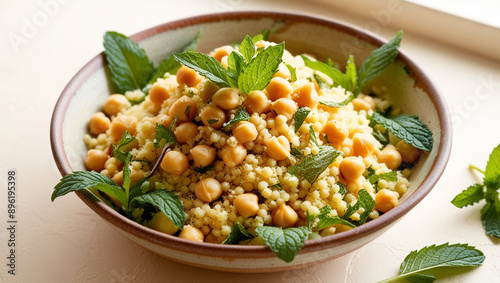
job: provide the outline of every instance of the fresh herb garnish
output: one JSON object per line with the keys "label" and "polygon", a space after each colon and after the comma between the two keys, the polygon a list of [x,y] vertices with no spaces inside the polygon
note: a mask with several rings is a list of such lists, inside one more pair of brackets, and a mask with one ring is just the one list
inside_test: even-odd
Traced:
{"label": "fresh herb garnish", "polygon": [[347,191],[346,187],[342,184],[341,183],[337,183],[338,187],[339,185],[339,189],[338,193],[341,194],[342,198],[346,195]]}
{"label": "fresh herb garnish", "polygon": [[310,141],[316,145],[318,148],[319,146],[317,139],[316,134],[317,133],[315,133],[313,125],[310,125],[309,127],[309,131]]}
{"label": "fresh herb garnish", "polygon": [[347,106],[352,101],[354,97],[352,93],[349,93],[347,97],[343,100],[338,102],[330,101],[320,101],[319,103],[326,106],[331,107],[339,108]]}
{"label": "fresh herb garnish", "polygon": [[117,145],[112,145],[113,147],[113,155],[114,157],[122,162],[125,162],[126,156],[129,149],[127,146],[128,145],[135,140],[135,137],[130,135],[128,131],[124,131],[124,132]]}
{"label": "fresh herb garnish", "polygon": [[295,82],[297,80],[296,69],[296,68],[290,65],[285,63],[285,65],[289,71],[291,75],[291,82]]}
{"label": "fresh herb garnish", "polygon": [[223,127],[224,131],[228,131],[237,123],[243,121],[249,121],[251,117],[248,113],[244,107],[243,107],[239,109],[239,111],[235,114],[234,118],[227,122],[223,124]]}
{"label": "fresh herb garnish", "polygon": [[298,253],[308,237],[310,231],[304,226],[296,228],[297,227],[288,228],[284,229],[280,227],[266,226],[260,226],[255,229],[258,236],[262,238],[265,243],[279,258],[288,263],[292,261]]}
{"label": "fresh herb garnish", "polygon": [[291,154],[296,157],[299,158],[300,158],[304,155],[300,152],[300,150],[292,146],[291,150]]}
{"label": "fresh herb garnish", "polygon": [[[353,228],[357,227],[349,222],[337,216],[333,216],[333,217],[329,215],[332,210],[328,204],[320,209],[320,214],[316,215],[309,215],[308,213],[306,226],[312,231],[315,232],[322,230],[336,224],[341,224]],[[319,221],[315,224],[317,218]]]}
{"label": "fresh herb garnish", "polygon": [[206,121],[210,124],[208,125],[211,125],[215,123],[219,122],[219,119],[209,119]]}
{"label": "fresh herb garnish", "polygon": [[309,67],[313,69],[321,72],[329,77],[336,83],[345,89],[349,91],[353,90],[351,85],[350,80],[346,75],[339,70],[332,66],[326,63],[319,61],[313,61],[307,57],[302,55],[302,59],[304,60],[305,66]]}
{"label": "fresh herb garnish", "polygon": [[395,117],[387,118],[375,112],[372,116],[372,119],[377,123],[381,125],[393,133],[393,134],[407,143],[419,149],[427,151],[431,151],[433,146],[433,140],[432,133],[428,126],[419,119],[417,115],[409,115],[403,114]]}
{"label": "fresh herb garnish", "polygon": [[434,282],[437,278],[429,272],[438,268],[446,267],[448,268],[475,267],[481,265],[485,258],[484,254],[479,250],[474,247],[467,244],[455,244],[451,245],[446,243],[438,246],[434,245],[422,248],[421,250],[413,251],[405,258],[400,267],[399,275],[377,282],[378,283],[398,282],[402,279],[405,279],[410,282]]}
{"label": "fresh herb garnish", "polygon": [[282,190],[282,187],[280,183],[278,183],[271,185],[270,188],[274,188],[278,190]]}
{"label": "fresh herb garnish", "polygon": [[231,86],[226,69],[213,57],[208,55],[202,54],[198,52],[192,51],[187,51],[180,53],[174,53],[173,56],[179,63],[184,65],[196,71],[201,75],[206,77],[220,87],[227,87]]}
{"label": "fresh herb garnish", "polygon": [[261,40],[267,40],[270,32],[268,29],[264,29],[261,33],[262,34],[255,35],[252,39],[254,43],[256,43]]}
{"label": "fresh herb garnish", "polygon": [[161,148],[167,145],[175,145],[177,144],[177,140],[175,135],[172,131],[172,130],[162,125],[157,123],[156,126],[156,136],[154,140],[153,141],[155,147],[157,148]]}
{"label": "fresh herb garnish", "polygon": [[358,197],[357,201],[354,205],[348,204],[345,212],[341,219],[348,220],[354,213],[358,212],[361,207],[364,211],[360,214],[359,220],[352,220],[352,225],[359,226],[366,222],[369,216],[375,205],[375,202],[371,195],[364,189],[361,189],[358,193]]}
{"label": "fresh herb garnish", "polygon": [[237,244],[242,241],[249,240],[254,238],[256,237],[249,232],[248,232],[241,223],[237,222],[236,222],[233,227],[230,234],[229,235],[225,240],[220,243],[225,244]]}
{"label": "fresh herb garnish", "polygon": [[311,109],[307,107],[303,106],[305,107],[301,107],[295,112],[294,117],[294,128],[295,134],[299,130],[306,118],[311,111]]}
{"label": "fresh herb garnish", "polygon": [[478,171],[484,174],[483,184],[473,184],[459,194],[452,200],[452,204],[459,208],[462,208],[476,203],[484,199],[486,202],[485,206],[481,209],[481,218],[483,226],[487,235],[500,238],[500,201],[498,191],[500,187],[500,144],[491,153],[485,170],[484,171],[474,166],[470,165],[470,168]]}
{"label": "fresh herb garnish", "polygon": [[376,174],[372,167],[370,166],[371,167],[367,168],[368,174],[368,181],[374,186],[376,191],[378,192],[378,182],[381,180],[385,180],[389,182],[391,181],[396,183],[397,179],[397,171],[392,171],[385,173],[380,174]]}
{"label": "fresh herb garnish", "polygon": [[341,152],[330,146],[319,146],[319,151],[317,155],[312,154],[308,156],[298,165],[292,165],[289,170],[289,173],[298,177],[306,179],[311,184],[313,184],[319,176],[330,164],[334,162],[336,158],[342,154]]}

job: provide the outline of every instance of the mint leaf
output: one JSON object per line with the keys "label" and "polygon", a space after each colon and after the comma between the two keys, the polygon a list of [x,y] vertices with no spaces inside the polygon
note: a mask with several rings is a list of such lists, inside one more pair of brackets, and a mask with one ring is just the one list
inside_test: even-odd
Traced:
{"label": "mint leaf", "polygon": [[306,227],[291,228],[283,229],[280,227],[262,226],[258,226],[256,230],[257,235],[261,237],[265,243],[279,258],[288,263],[292,261],[299,252],[308,237],[309,232]]}
{"label": "mint leaf", "polygon": [[352,91],[351,92],[355,90],[357,83],[357,75],[356,68],[353,55],[350,55],[347,62],[345,74],[347,78],[350,83],[350,89],[349,87],[348,91]]}
{"label": "mint leaf", "polygon": [[314,155],[312,154],[308,156],[298,165],[292,165],[290,168],[289,173],[298,177],[299,178],[303,178],[309,181],[310,184],[313,184],[319,176],[330,164],[334,162],[337,157],[343,153],[330,146],[320,146],[318,154]]}
{"label": "mint leaf", "polygon": [[278,69],[280,62],[281,64],[284,50],[284,43],[268,47],[257,55],[247,66],[239,77],[238,80],[238,86],[243,93],[247,94],[254,90],[261,90],[266,87]]}
{"label": "mint leaf", "polygon": [[207,55],[202,54],[198,52],[192,51],[188,51],[181,53],[174,53],[173,56],[178,62],[196,71],[218,85],[220,87],[229,87],[230,85],[227,73],[225,68],[214,57]]}
{"label": "mint leaf", "polygon": [[383,173],[378,175],[373,173],[374,174],[369,174],[368,179],[368,180],[371,184],[375,184],[379,182],[377,181],[383,180],[396,182],[397,180],[397,172],[395,171],[389,171],[391,172]]}
{"label": "mint leaf", "polygon": [[127,196],[127,201],[126,203],[122,203],[124,206],[126,211],[128,209],[129,191],[131,182],[130,173],[130,165],[131,155],[129,151],[126,156],[126,157],[123,168],[123,185],[122,187],[124,188],[126,196]]}
{"label": "mint leaf", "polygon": [[261,40],[267,40],[270,32],[268,29],[264,29],[261,33],[262,34],[255,35],[252,39],[254,43],[255,43]]}
{"label": "mint leaf", "polygon": [[243,107],[239,109],[234,118],[227,122],[223,124],[223,127],[224,131],[229,131],[232,127],[234,125],[239,122],[244,121],[249,121],[251,117],[248,113],[244,107]]}
{"label": "mint leaf", "polygon": [[252,39],[247,35],[243,41],[241,43],[238,50],[243,56],[246,62],[249,63],[253,60],[252,59],[256,52],[256,47]]}
{"label": "mint leaf", "polygon": [[500,188],[500,145],[496,146],[498,147],[495,147],[489,157],[484,174],[484,181],[483,183],[488,187],[494,188],[496,189]]}
{"label": "mint leaf", "polygon": [[481,210],[481,219],[485,230],[487,235],[497,237],[495,238],[500,238],[500,205],[499,194],[496,190],[488,189],[486,195],[486,204]]}
{"label": "mint leaf", "polygon": [[306,118],[311,111],[311,109],[307,107],[301,107],[295,112],[294,117],[294,128],[295,134],[299,130]]}
{"label": "mint leaf", "polygon": [[354,97],[352,93],[349,93],[348,97],[344,99],[345,100],[339,102],[329,101],[320,101],[319,103],[326,106],[331,107],[339,108],[347,106],[352,101]]}
{"label": "mint leaf", "polygon": [[112,77],[111,79],[118,89],[121,94],[132,90],[141,89],[146,86],[149,80],[154,73],[155,69],[152,62],[150,61],[145,52],[139,45],[120,33],[114,32],[106,32],[104,36],[104,44],[106,58]]}
{"label": "mint leaf", "polygon": [[233,227],[230,234],[229,235],[223,242],[222,240],[222,244],[238,244],[239,242],[255,238],[256,237],[249,232],[248,232],[242,224],[238,222],[236,222]]}
{"label": "mint leaf", "polygon": [[359,94],[364,86],[370,81],[379,75],[394,61],[398,54],[398,50],[402,37],[402,31],[399,31],[398,34],[387,43],[376,49],[372,51],[368,57],[362,64],[360,68],[357,72],[357,85],[354,93],[356,97]]}
{"label": "mint leaf", "polygon": [[320,219],[316,226],[316,227],[312,230],[316,232],[329,227],[336,224],[340,224],[353,228],[357,227],[348,221],[336,216],[333,217],[331,216],[326,215],[319,218]]}
{"label": "mint leaf", "polygon": [[431,130],[418,118],[418,115],[408,115],[404,114],[392,118],[388,118],[384,117],[378,113],[373,113],[372,119],[393,133],[394,135],[417,148],[427,151],[431,151],[433,146],[433,139]]}
{"label": "mint leaf", "polygon": [[111,179],[101,174],[94,171],[76,171],[63,177],[55,187],[51,199],[53,201],[58,197],[65,195],[71,192],[83,190],[90,188],[93,188],[100,191],[113,196],[117,198],[122,204],[127,202],[127,197],[122,187]]}
{"label": "mint leaf", "polygon": [[296,157],[299,158],[300,158],[304,155],[300,152],[300,150],[292,146],[291,150],[291,154]]}
{"label": "mint leaf", "polygon": [[238,87],[238,79],[240,75],[243,71],[247,64],[246,65],[244,57],[239,53],[234,51],[233,51],[229,56],[227,62],[228,66],[227,71],[229,81],[232,87]]}
{"label": "mint leaf", "polygon": [[484,199],[484,192],[483,185],[479,184],[473,184],[456,196],[455,197],[451,202],[454,205],[459,208],[462,208],[471,205],[478,202],[483,199]]}
{"label": "mint leaf", "polygon": [[135,140],[135,137],[131,136],[128,132],[129,131],[124,131],[119,141],[116,146],[112,144],[113,148],[113,155],[114,157],[122,162],[125,162],[127,154],[129,150],[127,147],[125,150],[121,148],[125,147]]}
{"label": "mint leaf", "polygon": [[173,224],[182,230],[184,225],[185,220],[185,216],[183,204],[175,193],[163,188],[164,189],[155,190],[140,196],[134,198],[130,201],[135,206],[136,202],[141,204],[148,203],[156,207],[165,214],[168,219],[172,221]]}
{"label": "mint leaf", "polygon": [[154,140],[153,139],[154,147],[159,148],[163,147],[166,145],[176,145],[177,143],[176,137],[174,133],[168,128],[160,124],[156,123],[156,136]]}
{"label": "mint leaf", "polygon": [[341,183],[337,183],[337,184],[339,187],[339,191],[338,193],[342,195],[343,198],[347,192],[347,191],[346,187],[342,184]]}
{"label": "mint leaf", "polygon": [[374,208],[375,206],[375,202],[371,195],[364,189],[361,189],[358,193],[358,199],[357,204],[359,204],[359,207],[364,209],[364,211],[360,216],[360,220],[354,221],[353,222],[354,225],[359,226],[365,223],[369,216],[369,215]]}
{"label": "mint leaf", "polygon": [[310,141],[312,141],[318,148],[319,146],[317,139],[316,134],[314,130],[313,125],[310,125],[309,130]]}
{"label": "mint leaf", "polygon": [[325,81],[324,83],[323,81],[317,74],[313,74],[313,77],[314,79],[317,83],[318,84],[320,89],[323,89],[326,85]]}
{"label": "mint leaf", "polygon": [[341,71],[330,65],[329,64],[318,61],[313,61],[308,58],[308,57],[301,55],[303,56],[301,56],[304,61],[305,65],[306,66],[313,69],[318,71],[328,76],[329,77],[336,83],[342,87],[347,90],[350,90],[350,82],[346,75],[341,72]]}
{"label": "mint leaf", "polygon": [[295,82],[297,80],[296,69],[296,68],[290,65],[285,63],[285,65],[289,71],[291,75],[291,82]]}

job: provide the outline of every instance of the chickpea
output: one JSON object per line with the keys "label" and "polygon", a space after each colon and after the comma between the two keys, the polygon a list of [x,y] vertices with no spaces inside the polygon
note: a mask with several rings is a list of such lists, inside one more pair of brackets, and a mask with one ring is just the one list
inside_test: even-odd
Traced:
{"label": "chickpea", "polygon": [[418,159],[420,155],[420,150],[409,144],[408,144],[402,140],[396,144],[396,148],[397,150],[401,155],[402,161],[408,163],[412,163],[418,160]]}
{"label": "chickpea", "polygon": [[224,111],[218,107],[212,104],[209,104],[201,110],[200,115],[201,118],[204,125],[209,126],[215,129],[221,128],[226,121],[226,116]]}
{"label": "chickpea", "polygon": [[164,114],[159,114],[151,120],[151,122],[156,128],[156,124],[160,124],[168,128],[169,128],[171,124],[173,119],[171,117]]}
{"label": "chickpea", "polygon": [[238,142],[242,144],[248,142],[252,141],[256,139],[258,135],[258,132],[254,124],[250,122],[246,121],[242,121],[237,123],[237,124],[233,126],[232,131],[233,136],[238,140]]}
{"label": "chickpea", "polygon": [[193,158],[194,163],[196,167],[204,167],[208,166],[214,162],[216,155],[216,149],[207,145],[197,145],[191,149],[190,152]]}
{"label": "chickpea", "polygon": [[392,170],[396,170],[401,164],[402,162],[402,158],[401,154],[397,151],[395,147],[391,145],[387,145],[382,151],[380,151],[377,157],[378,161],[384,163],[388,168]]}
{"label": "chickpea", "polygon": [[326,138],[327,138],[329,143],[331,143],[335,145],[339,145],[347,138],[349,134],[349,130],[346,124],[342,122],[334,120],[333,120],[326,123],[321,132],[322,136],[326,134]]}
{"label": "chickpea", "polygon": [[220,155],[226,166],[231,167],[235,167],[235,166],[240,164],[244,160],[247,155],[247,151],[245,147],[241,144],[237,144],[237,145],[233,147],[229,145],[225,145],[220,151]]}
{"label": "chickpea", "polygon": [[278,70],[274,75],[273,77],[280,77],[286,79],[286,80],[291,79],[291,75],[290,71],[287,66],[283,63],[281,63],[278,68]]}
{"label": "chickpea", "polygon": [[354,110],[358,111],[365,110],[365,111],[374,110],[375,108],[375,102],[373,98],[369,96],[362,96],[364,97],[360,97],[353,99],[352,104],[354,108]]}
{"label": "chickpea", "polygon": [[293,90],[293,88],[290,83],[286,79],[279,77],[274,77],[270,82],[265,88],[268,94],[270,100],[275,101],[281,98],[291,98],[290,94]]}
{"label": "chickpea", "polygon": [[211,99],[216,92],[220,89],[217,85],[209,80],[206,80],[204,84],[201,86],[199,94],[198,94],[203,101],[204,102],[206,102]]}
{"label": "chickpea", "polygon": [[152,102],[157,105],[162,105],[163,101],[169,98],[170,96],[168,89],[163,85],[155,82],[149,91],[149,97]]}
{"label": "chickpea", "polygon": [[300,107],[306,106],[312,109],[316,107],[318,105],[319,101],[319,97],[313,83],[309,82],[298,87],[294,90],[292,94],[292,98],[298,105]]}
{"label": "chickpea", "polygon": [[277,115],[284,115],[287,119],[287,121],[291,120],[293,117],[298,108],[295,102],[292,100],[288,98],[280,98],[272,103],[270,109],[272,111]]}
{"label": "chickpea", "polygon": [[165,155],[162,160],[160,165],[163,170],[164,171],[168,174],[178,176],[182,175],[188,168],[189,166],[189,162],[187,157],[182,153],[178,151],[170,151],[165,154]]}
{"label": "chickpea", "polygon": [[396,192],[392,191],[388,189],[383,189],[376,193],[375,198],[375,209],[381,212],[386,212],[397,206],[398,202],[399,194]]}
{"label": "chickpea", "polygon": [[202,80],[202,76],[197,73],[196,71],[185,66],[183,66],[177,71],[176,75],[177,83],[180,85],[186,85],[189,87],[193,87],[197,85]]}
{"label": "chickpea", "polygon": [[135,136],[137,132],[136,128],[137,124],[137,118],[133,116],[118,116],[111,122],[110,129],[110,133],[113,138],[114,141],[117,142],[119,141],[125,131],[129,131],[128,132],[130,135]]}
{"label": "chickpea", "polygon": [[254,194],[250,193],[245,193],[235,197],[233,204],[235,207],[239,215],[245,218],[251,217],[257,214],[258,210],[259,212],[258,196]]}
{"label": "chickpea", "polygon": [[168,115],[171,117],[175,117],[176,113],[178,117],[178,122],[187,122],[193,120],[197,113],[197,107],[196,103],[189,97],[187,96],[183,96],[173,103],[169,110]]}
{"label": "chickpea", "polygon": [[362,159],[357,157],[352,156],[344,158],[341,162],[340,161],[339,170],[344,179],[349,182],[353,182],[359,179],[362,175],[365,169],[365,165]]}
{"label": "chickpea", "polygon": [[293,227],[298,220],[298,216],[296,212],[290,206],[286,205],[282,205],[273,210],[272,215],[272,220],[274,225],[280,227],[285,228]]}
{"label": "chickpea", "polygon": [[239,101],[239,90],[236,88],[229,87],[225,87],[220,89],[214,94],[212,98],[212,102],[219,107],[224,110],[230,110],[235,108],[240,104]]}
{"label": "chickpea", "polygon": [[84,162],[87,169],[87,170],[99,172],[103,170],[105,168],[105,164],[108,159],[108,154],[105,152],[101,150],[94,149],[90,149],[87,154],[87,156]]}
{"label": "chickpea", "polygon": [[270,157],[278,161],[283,160],[289,157],[291,153],[290,154],[291,147],[290,149],[290,144],[288,140],[285,136],[281,136],[277,137],[277,138],[273,136],[265,142],[266,147],[266,151],[269,156]]}
{"label": "chickpea", "polygon": [[353,142],[352,146],[353,150],[353,155],[356,156],[366,157],[373,153],[376,149],[376,141],[372,135],[368,134],[364,134],[356,133],[353,138],[352,140]]}
{"label": "chickpea", "polygon": [[151,228],[152,228],[158,231],[171,235],[175,234],[178,230],[178,227],[168,218],[167,218],[163,212],[159,211],[160,212],[155,213],[150,223],[151,223]]}
{"label": "chickpea", "polygon": [[221,196],[222,192],[222,188],[220,182],[213,178],[204,178],[199,181],[196,185],[195,189],[195,193],[196,195],[201,201],[209,203],[217,199]]}
{"label": "chickpea", "polygon": [[259,114],[268,112],[269,109],[271,104],[265,92],[258,90],[254,90],[249,93],[246,97],[245,102],[244,100],[243,105],[246,109],[246,111],[250,114],[257,113]]}
{"label": "chickpea", "polygon": [[130,107],[131,105],[130,103],[124,95],[118,94],[112,94],[106,101],[103,106],[104,113],[109,116],[113,116],[117,114],[122,111],[122,110]]}
{"label": "chickpea", "polygon": [[204,240],[204,236],[203,232],[199,229],[195,227],[190,225],[185,225],[187,226],[184,226],[182,231],[180,232],[179,237],[180,238],[197,242],[203,242]]}
{"label": "chickpea", "polygon": [[98,113],[93,114],[89,120],[89,125],[88,123],[90,133],[94,135],[98,135],[102,133],[104,133],[109,129],[110,125],[111,122],[109,118],[105,116],[105,114],[101,112],[96,112]]}
{"label": "chickpea", "polygon": [[229,45],[225,45],[214,50],[214,52],[212,56],[218,61],[221,62],[222,58],[226,56],[229,56],[234,49],[233,47]]}
{"label": "chickpea", "polygon": [[198,134],[198,126],[195,124],[191,122],[186,122],[179,125],[175,128],[174,133],[179,144],[183,144],[190,140],[195,138]]}

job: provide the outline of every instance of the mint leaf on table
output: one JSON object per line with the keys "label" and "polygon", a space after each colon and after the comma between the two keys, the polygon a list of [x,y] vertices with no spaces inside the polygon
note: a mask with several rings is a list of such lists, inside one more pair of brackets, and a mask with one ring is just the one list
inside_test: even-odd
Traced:
{"label": "mint leaf on table", "polygon": [[261,237],[266,245],[282,260],[288,263],[292,261],[299,252],[309,235],[309,230],[304,226],[296,228],[295,227],[283,229],[281,227],[265,226],[258,226],[256,230],[257,235]]}
{"label": "mint leaf on table", "polygon": [[485,231],[488,236],[493,236],[500,239],[500,202],[499,195],[498,191],[492,189],[488,189],[486,193],[486,204],[481,210],[481,218]]}
{"label": "mint leaf on table", "polygon": [[134,198],[130,201],[133,205],[137,202],[142,204],[147,203],[151,204],[159,208],[172,223],[180,229],[182,230],[184,225],[185,220],[185,216],[183,204],[175,193],[163,188],[164,189],[155,190]]}
{"label": "mint leaf on table", "polygon": [[223,242],[222,240],[222,244],[237,244],[242,241],[249,240],[254,238],[256,237],[249,232],[248,232],[242,224],[238,222],[236,222],[233,227],[230,234],[229,235]]}
{"label": "mint leaf on table", "polygon": [[223,127],[224,131],[228,131],[237,123],[243,121],[249,121],[251,117],[248,113],[244,107],[243,107],[239,109],[239,110],[234,117],[234,118],[227,122],[223,124]]}
{"label": "mint leaf on table", "polygon": [[173,56],[178,62],[196,71],[203,76],[207,77],[210,80],[215,83],[220,87],[229,87],[230,85],[229,80],[226,69],[213,57],[208,55],[202,54],[198,52],[192,51],[187,51],[182,53],[174,53]]}
{"label": "mint leaf on table", "polygon": [[418,117],[418,115],[408,115],[404,114],[391,118],[387,118],[383,116],[378,113],[374,113],[371,118],[377,123],[381,125],[394,134],[394,135],[403,140],[407,143],[419,149],[427,151],[431,151],[433,146],[433,140],[432,133],[428,126],[421,121]]}
{"label": "mint leaf on table", "polygon": [[294,117],[294,128],[295,134],[299,130],[306,118],[311,111],[311,109],[307,107],[303,106],[305,107],[301,107],[295,112]]}
{"label": "mint leaf on table", "polygon": [[282,61],[282,57],[284,52],[284,42],[273,46],[269,46],[261,52],[257,54],[241,73],[238,79],[238,84],[239,88],[243,93],[247,94],[254,90],[262,90],[267,86],[271,79],[277,71],[279,66]]}
{"label": "mint leaf on table", "polygon": [[305,66],[318,71],[324,74],[332,79],[336,83],[348,91],[352,90],[350,81],[346,75],[331,65],[318,61],[311,61],[308,57],[301,55],[302,59],[304,60]]}
{"label": "mint leaf on table", "polygon": [[318,154],[314,155],[315,154],[308,155],[300,164],[296,165],[292,165],[289,170],[289,173],[298,177],[308,180],[310,184],[313,184],[319,176],[330,164],[334,162],[336,158],[342,154],[341,152],[330,146],[320,146]]}
{"label": "mint leaf on table", "polygon": [[167,145],[175,145],[177,144],[177,140],[175,135],[172,131],[172,130],[162,125],[157,123],[156,126],[156,136],[154,140],[153,139],[154,147],[159,148],[163,147]]}
{"label": "mint leaf on table", "polygon": [[135,140],[135,137],[134,137],[127,132],[129,131],[124,131],[117,145],[112,145],[113,147],[113,155],[114,157],[122,162],[125,162],[128,151],[128,148],[124,149],[123,148],[125,147]]}
{"label": "mint leaf on table", "polygon": [[488,188],[492,188],[496,189],[500,188],[500,145],[496,147],[495,147],[489,157],[484,174],[484,178],[483,182]]}
{"label": "mint leaf on table", "polygon": [[347,97],[343,100],[338,102],[330,101],[320,101],[319,103],[326,106],[330,107],[339,108],[347,106],[352,101],[354,97],[352,93],[349,93]]}
{"label": "mint leaf on table", "polygon": [[452,200],[452,204],[459,208],[465,207],[471,205],[472,205],[484,199],[484,190],[483,185],[479,184],[473,184],[459,194]]}
{"label": "mint leaf on table", "polygon": [[370,81],[381,74],[390,64],[394,61],[398,54],[398,49],[400,45],[402,38],[402,31],[399,31],[397,35],[388,42],[380,47],[372,51],[368,57],[362,64],[357,72],[357,85],[354,91],[355,97],[359,94],[364,86]]}
{"label": "mint leaf on table", "polygon": [[400,267],[399,275],[377,282],[380,283],[395,282],[402,279],[406,279],[413,282],[417,282],[418,279],[423,280],[418,282],[433,282],[432,279],[436,279],[434,275],[427,273],[437,268],[444,267],[456,268],[465,267],[473,267],[481,265],[485,258],[484,254],[479,250],[474,247],[467,244],[456,244],[450,245],[446,243],[438,246],[434,245],[422,248],[421,250],[411,252],[404,260]]}
{"label": "mint leaf on table", "polygon": [[111,79],[118,89],[121,94],[132,90],[141,89],[146,86],[149,80],[155,71],[154,65],[149,59],[144,50],[136,43],[122,34],[115,32],[106,32],[104,36],[104,44],[106,58],[112,77]]}

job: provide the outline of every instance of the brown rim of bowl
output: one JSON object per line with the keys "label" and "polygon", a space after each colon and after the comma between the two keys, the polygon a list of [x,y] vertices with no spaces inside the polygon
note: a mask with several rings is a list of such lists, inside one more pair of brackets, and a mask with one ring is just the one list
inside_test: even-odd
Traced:
{"label": "brown rim of bowl", "polygon": [[[450,155],[452,134],[450,114],[438,90],[423,72],[404,52],[400,50],[397,60],[401,61],[411,69],[411,76],[418,82],[418,86],[428,93],[438,112],[441,129],[441,142],[438,149],[438,153],[431,169],[432,173],[427,176],[417,190],[407,199],[393,209],[377,218],[354,229],[327,237],[305,242],[300,254],[302,254],[340,245],[370,234],[390,225],[410,210],[426,196],[437,182],[442,174]],[[177,250],[209,256],[220,256],[228,258],[245,257],[262,258],[275,256],[266,246],[249,246],[227,245],[193,242],[159,232],[141,225],[123,216],[102,202],[92,202],[83,192],[77,192],[78,196],[93,210],[104,219],[121,229],[138,237],[158,245]],[[352,25],[337,20],[327,19],[298,14],[257,11],[243,11],[226,13],[201,15],[162,24],[137,33],[131,36],[132,40],[139,41],[165,31],[179,29],[190,25],[222,21],[233,21],[266,18],[277,20],[284,20],[288,23],[303,22],[324,26],[345,32],[364,40],[376,46],[381,46],[386,40]],[[74,94],[86,79],[105,64],[104,53],[100,53],[84,66],[72,79],[64,89],[55,107],[51,123],[51,145],[54,158],[60,172],[64,176],[73,172],[64,152],[62,140],[62,128],[64,115]]]}

